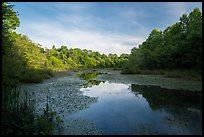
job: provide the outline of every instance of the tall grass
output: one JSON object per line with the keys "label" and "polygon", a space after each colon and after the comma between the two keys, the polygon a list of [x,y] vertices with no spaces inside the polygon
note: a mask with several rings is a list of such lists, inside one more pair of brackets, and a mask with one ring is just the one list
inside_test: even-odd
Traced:
{"label": "tall grass", "polygon": [[8,135],[12,134],[17,135],[22,135],[20,134],[27,135],[32,134],[33,131],[32,124],[34,120],[34,103],[32,100],[28,100],[27,92],[26,91],[23,97],[24,98],[20,98],[20,93],[16,88],[12,89],[8,89],[8,87],[6,91],[4,91],[2,107],[2,131],[3,135]]}
{"label": "tall grass", "polygon": [[2,101],[2,135],[47,135],[54,134],[55,129],[61,122],[62,124],[62,120],[58,117],[58,121],[54,122],[50,119],[52,119],[56,116],[56,112],[52,112],[49,108],[48,103],[48,101],[46,106],[42,115],[36,115],[35,112],[35,100],[30,99],[30,94],[27,93],[29,92],[21,92],[15,88],[5,88]]}

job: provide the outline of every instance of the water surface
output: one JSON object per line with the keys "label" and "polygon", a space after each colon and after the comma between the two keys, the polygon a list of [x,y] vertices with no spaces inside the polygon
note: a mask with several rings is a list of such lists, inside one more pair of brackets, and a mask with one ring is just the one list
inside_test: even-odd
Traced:
{"label": "water surface", "polygon": [[95,103],[90,105],[90,107],[73,114],[66,116],[67,120],[69,118],[77,119],[81,118],[95,122],[97,127],[102,130],[103,134],[159,134],[202,134],[202,97],[200,93],[196,93],[187,91],[164,89],[157,86],[145,86],[133,84],[111,83],[105,81],[101,81],[91,80],[87,79],[87,83],[83,84],[81,90],[84,95],[92,97],[98,97],[98,101]]}

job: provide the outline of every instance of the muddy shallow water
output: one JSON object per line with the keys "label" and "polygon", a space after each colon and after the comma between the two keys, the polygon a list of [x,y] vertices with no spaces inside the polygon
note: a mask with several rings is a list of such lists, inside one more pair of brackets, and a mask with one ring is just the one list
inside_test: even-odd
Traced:
{"label": "muddy shallow water", "polygon": [[[51,99],[49,103],[53,106],[53,110],[58,112],[64,121],[64,130],[62,134],[108,134],[131,134],[135,135],[144,134],[185,134],[189,135],[194,134],[202,134],[202,92],[198,92],[202,87],[199,82],[194,82],[193,80],[191,87],[180,80],[175,81],[175,79],[165,79],[159,76],[148,76],[142,75],[138,76],[122,75],[117,71],[103,70],[98,70],[94,72],[90,71],[70,72],[65,76],[48,80],[43,83],[34,85],[32,84],[26,86],[26,88],[35,92],[37,97],[38,109],[46,100],[43,90],[36,92],[43,88],[50,90],[49,95]],[[176,86],[171,86],[174,85],[168,81],[174,81]],[[147,84],[142,84],[146,82]]]}

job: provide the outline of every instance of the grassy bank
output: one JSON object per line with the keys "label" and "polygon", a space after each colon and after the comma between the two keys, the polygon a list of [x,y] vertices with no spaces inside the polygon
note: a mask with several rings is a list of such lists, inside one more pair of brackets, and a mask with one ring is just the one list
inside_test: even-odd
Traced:
{"label": "grassy bank", "polygon": [[195,70],[183,70],[179,69],[171,70],[165,69],[149,70],[145,69],[147,70],[138,70],[128,71],[124,69],[121,72],[121,74],[145,74],[149,75],[147,74],[156,75],[163,75],[164,77],[175,78],[180,78],[190,80],[195,80],[202,81],[202,71],[200,70],[201,71]]}

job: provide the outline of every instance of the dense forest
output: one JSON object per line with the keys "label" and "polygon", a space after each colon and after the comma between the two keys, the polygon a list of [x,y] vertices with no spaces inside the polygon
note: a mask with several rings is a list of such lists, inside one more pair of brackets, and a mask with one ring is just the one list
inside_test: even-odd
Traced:
{"label": "dense forest", "polygon": [[26,97],[23,103],[18,101],[19,94],[16,88],[20,82],[28,82],[35,83],[42,82],[44,79],[52,77],[54,72],[78,69],[112,68],[122,68],[122,73],[143,73],[144,70],[179,70],[177,69],[186,70],[192,70],[200,75],[202,71],[202,14],[198,8],[195,8],[189,15],[183,14],[179,22],[168,27],[163,31],[154,29],[150,34],[146,41],[143,42],[138,48],[134,47],[131,51],[131,55],[125,54],[121,54],[120,56],[113,54],[106,55],[98,52],[85,49],[82,50],[78,48],[69,48],[64,44],[60,48],[56,48],[54,44],[51,49],[43,48],[40,44],[32,42],[26,35],[19,34],[14,31],[20,25],[20,21],[18,17],[18,13],[13,10],[13,5],[3,2],[2,5],[2,128],[3,134],[50,134],[54,126],[47,118],[55,113],[48,113],[48,108],[46,108],[44,115],[35,118],[34,114],[34,110],[30,105]]}
{"label": "dense forest", "polygon": [[138,48],[134,47],[131,51],[128,61],[124,68],[123,73],[145,73],[144,69],[145,70],[161,70],[159,69],[168,70],[192,70],[201,74],[202,70],[202,14],[198,8],[196,8],[188,15],[184,14],[180,17],[180,21],[168,27],[163,31],[155,29],[151,32],[149,36]]}

